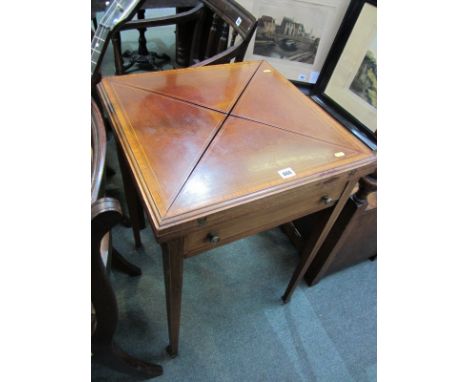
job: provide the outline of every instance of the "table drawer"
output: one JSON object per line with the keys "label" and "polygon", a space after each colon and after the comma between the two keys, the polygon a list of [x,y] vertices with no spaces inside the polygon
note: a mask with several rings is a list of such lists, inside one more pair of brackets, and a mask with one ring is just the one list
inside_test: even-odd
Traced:
{"label": "table drawer", "polygon": [[225,219],[211,222],[208,216],[203,227],[188,234],[185,239],[184,250],[186,258],[198,253],[265,230],[270,229],[298,218],[334,205],[341,195],[348,179],[339,178],[332,178],[327,181],[275,195],[252,203],[248,211],[243,210],[226,216]]}

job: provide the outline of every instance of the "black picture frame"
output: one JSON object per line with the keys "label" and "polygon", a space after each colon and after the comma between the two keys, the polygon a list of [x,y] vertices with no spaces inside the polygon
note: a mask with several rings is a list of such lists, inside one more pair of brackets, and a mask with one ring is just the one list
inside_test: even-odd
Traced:
{"label": "black picture frame", "polygon": [[349,112],[327,95],[325,93],[328,84],[336,68],[338,62],[344,50],[358,18],[365,4],[369,4],[373,6],[377,7],[377,0],[352,0],[348,8],[322,69],[315,86],[311,88],[311,98],[334,118],[375,152],[377,149],[377,133],[371,130]]}

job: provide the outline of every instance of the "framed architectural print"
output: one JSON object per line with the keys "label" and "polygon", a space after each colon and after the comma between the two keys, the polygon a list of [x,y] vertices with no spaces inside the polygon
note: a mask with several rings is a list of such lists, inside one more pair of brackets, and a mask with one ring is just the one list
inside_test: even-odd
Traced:
{"label": "framed architectural print", "polygon": [[266,60],[290,80],[303,83],[315,83],[348,7],[350,0],[238,0],[238,2],[258,18],[258,26],[246,53],[245,60]]}
{"label": "framed architectural print", "polygon": [[352,0],[317,82],[312,98],[370,147],[376,150],[377,136],[377,0]]}

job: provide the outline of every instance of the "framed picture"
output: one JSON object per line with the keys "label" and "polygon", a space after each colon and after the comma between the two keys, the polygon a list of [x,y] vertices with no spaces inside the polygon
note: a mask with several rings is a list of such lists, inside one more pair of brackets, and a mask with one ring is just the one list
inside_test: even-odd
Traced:
{"label": "framed picture", "polygon": [[303,83],[315,83],[350,2],[350,0],[238,0],[238,2],[258,18],[258,27],[247,50],[245,60],[266,60],[290,80]]}
{"label": "framed picture", "polygon": [[377,0],[352,0],[332,47],[315,86],[314,94],[312,98],[341,123],[370,147],[375,150],[377,142]]}

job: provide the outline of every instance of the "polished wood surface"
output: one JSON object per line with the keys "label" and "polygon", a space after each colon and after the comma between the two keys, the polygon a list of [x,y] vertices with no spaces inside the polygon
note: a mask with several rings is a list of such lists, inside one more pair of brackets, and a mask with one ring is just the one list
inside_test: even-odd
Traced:
{"label": "polished wood surface", "polygon": [[[131,118],[136,138],[143,146],[142,150],[145,156],[145,160],[148,164],[148,172],[145,176],[149,182],[160,214],[164,216],[189,174],[221,124],[224,118],[222,114],[168,98],[157,94],[153,94],[130,88],[123,88],[118,85],[114,85],[114,89],[123,90],[124,96],[120,97],[122,104],[126,109],[127,118]],[[171,150],[166,149],[171,146]]]}
{"label": "polished wood surface", "polygon": [[[265,62],[238,64],[111,77],[105,79],[100,89],[105,101],[111,104],[113,109],[110,113],[129,161],[148,203],[158,231],[172,224],[174,220],[186,220],[183,216],[199,209],[201,215],[226,205],[242,204],[247,195],[247,202],[266,189],[281,189],[323,177],[329,178],[331,174],[366,164],[371,164],[375,161],[373,153],[337,124],[292,86],[284,88],[281,75]],[[279,90],[288,92],[281,99],[282,103],[265,104],[266,111],[262,111],[260,102],[257,112],[244,117],[240,115],[246,102],[251,96],[250,85],[254,86],[258,98],[270,98],[271,82],[278,84]],[[262,123],[265,115],[290,115],[291,104],[284,102],[288,99],[300,99],[302,103],[294,103],[291,123],[279,127]],[[284,180],[277,172],[288,167],[293,169],[297,176]],[[295,115],[301,113],[309,121],[294,126]],[[233,104],[237,116],[227,116]],[[268,84],[268,92],[262,92],[261,84]],[[309,128],[306,134],[296,133],[299,128],[304,129]],[[323,133],[321,128],[325,121],[330,121]],[[263,68],[267,68],[272,72],[265,73]],[[196,82],[204,86],[195,88]],[[281,109],[272,105],[284,105]],[[184,86],[186,79],[190,84]]]}
{"label": "polished wood surface", "polygon": [[[318,242],[321,246],[358,179],[375,170],[376,155],[331,118],[265,62],[247,62],[234,64],[105,78],[99,86],[99,92],[127,161],[156,238],[163,246],[165,261],[166,289],[170,334],[170,354],[177,355],[182,282],[182,260],[208,249],[285,223],[331,206],[334,210],[325,223]],[[319,248],[310,242],[283,298],[287,301]],[[293,170],[284,179],[278,171],[289,169]]]}
{"label": "polished wood surface", "polygon": [[[338,123],[316,104],[306,97],[289,81],[277,71],[268,62],[262,62],[257,73],[232,111],[232,115],[250,119],[282,129],[301,136],[310,137],[333,146],[339,151],[339,147],[346,155],[342,159],[349,158],[349,154],[368,152],[362,143],[357,140],[350,139],[349,133]],[[272,105],[283,105],[283,107],[272,107]]]}
{"label": "polished wood surface", "polygon": [[[111,77],[108,84],[110,88],[125,85],[132,93],[126,94],[125,89],[114,91],[119,96],[123,109],[140,102],[131,101],[135,92],[139,92],[141,97],[150,97],[154,93],[179,100],[185,103],[193,104],[224,113],[228,113],[258,68],[258,62],[251,62],[241,65],[219,65],[210,67],[194,68],[188,68],[184,70],[172,70],[156,73],[151,72],[147,73],[133,74],[120,77]],[[182,107],[182,103],[174,103],[174,107]],[[155,114],[148,112],[148,118]],[[168,103],[173,101],[168,98]]]}
{"label": "polished wood surface", "polygon": [[[253,201],[246,205],[225,211],[218,212],[204,219],[202,224],[185,239],[185,256],[188,257],[204,251],[230,242],[252,234],[276,227],[286,221],[291,221],[307,213],[312,213],[330,205],[334,205],[341,195],[348,180],[341,177],[337,177],[331,180],[316,182],[297,187],[290,190]],[[325,196],[330,197],[333,201],[327,205],[324,200]],[[214,242],[208,238],[214,235],[218,237],[220,241]]]}
{"label": "polished wood surface", "polygon": [[[279,169],[292,168],[296,174],[297,179],[305,178],[314,175],[318,172],[334,169],[340,160],[334,156],[335,152],[346,150],[328,145],[310,138],[288,133],[284,130],[240,118],[229,116],[225,122],[222,129],[215,138],[175,200],[167,215],[171,217],[186,213],[195,208],[200,208],[250,195],[272,187],[282,187],[292,181],[288,179],[283,179],[278,173]],[[234,159],[226,162],[226,158]]]}

